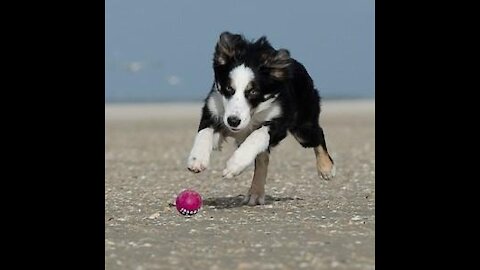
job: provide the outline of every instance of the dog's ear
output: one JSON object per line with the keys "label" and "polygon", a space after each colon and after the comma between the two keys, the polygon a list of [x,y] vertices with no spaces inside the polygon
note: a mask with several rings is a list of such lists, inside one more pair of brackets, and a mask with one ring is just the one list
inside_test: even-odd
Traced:
{"label": "dog's ear", "polygon": [[271,77],[277,80],[284,80],[290,77],[290,71],[289,67],[292,62],[291,60],[289,51],[285,49],[279,49],[269,54],[261,56],[264,60],[263,68],[266,68]]}
{"label": "dog's ear", "polygon": [[237,56],[243,51],[246,46],[246,42],[243,36],[237,34],[233,34],[229,32],[223,32],[220,36],[215,48],[214,59],[214,65],[221,66],[226,64]]}
{"label": "dog's ear", "polygon": [[271,55],[275,53],[275,49],[271,46],[269,42],[265,36],[263,36],[257,40],[253,45],[254,49],[259,52],[259,61],[261,66],[265,66]]}

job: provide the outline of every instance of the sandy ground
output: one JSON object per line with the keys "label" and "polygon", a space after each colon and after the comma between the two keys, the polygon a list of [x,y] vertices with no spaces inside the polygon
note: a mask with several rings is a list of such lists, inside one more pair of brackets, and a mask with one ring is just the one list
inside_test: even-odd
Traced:
{"label": "sandy ground", "polygon": [[[267,205],[254,207],[242,206],[240,202],[251,182],[253,166],[235,179],[222,179],[221,174],[226,161],[234,149],[230,139],[221,152],[213,152],[209,170],[195,176],[186,169],[186,162],[198,125],[201,104],[168,104],[106,105],[105,126],[105,269],[112,269],[282,269],[375,269],[375,152],[374,101],[325,101],[322,108],[321,123],[325,130],[328,148],[337,165],[337,177],[328,182],[317,178],[314,150],[302,148],[290,135],[272,151],[266,189]],[[199,214],[189,218],[182,216],[170,205],[183,188],[193,188],[203,195],[204,205]]]}

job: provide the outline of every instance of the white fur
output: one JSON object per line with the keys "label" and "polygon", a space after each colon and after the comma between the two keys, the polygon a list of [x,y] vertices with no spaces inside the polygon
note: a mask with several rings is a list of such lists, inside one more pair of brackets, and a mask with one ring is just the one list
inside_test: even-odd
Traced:
{"label": "white fur", "polygon": [[234,95],[227,99],[224,96],[223,101],[225,112],[223,119],[226,125],[231,128],[228,124],[227,118],[231,116],[237,116],[241,121],[239,126],[233,128],[243,129],[249,124],[251,116],[250,113],[250,106],[245,96],[245,92],[246,88],[250,82],[254,79],[254,74],[252,70],[248,67],[243,64],[232,70],[229,74],[231,81],[231,86],[235,91]]}
{"label": "white fur", "polygon": [[188,159],[188,167],[191,171],[196,172],[200,172],[204,170],[208,167],[209,163],[210,155],[213,148],[213,128],[205,128],[198,132]]}
{"label": "white fur", "polygon": [[210,96],[207,101],[207,107],[212,115],[218,118],[222,118],[224,114],[224,106],[222,102],[222,98],[220,93],[218,91],[214,91]]}
{"label": "white fur", "polygon": [[270,99],[259,104],[256,108],[253,114],[252,119],[252,125],[264,123],[264,122],[269,121],[275,118],[281,116],[282,112],[280,105],[276,103],[274,99]]}
{"label": "white fur", "polygon": [[279,94],[278,93],[274,95],[272,94],[268,94],[264,95],[264,99],[266,100],[271,99],[275,99],[277,98]]}
{"label": "white fur", "polygon": [[213,150],[221,151],[222,147],[222,143],[223,143],[225,139],[223,135],[219,132],[214,132],[213,135]]}
{"label": "white fur", "polygon": [[231,158],[227,162],[226,168],[223,172],[223,176],[227,178],[231,178],[238,175],[247,167],[253,162],[259,153],[266,151],[269,145],[270,136],[269,133],[269,126],[264,126],[252,132],[239,147],[233,154]]}

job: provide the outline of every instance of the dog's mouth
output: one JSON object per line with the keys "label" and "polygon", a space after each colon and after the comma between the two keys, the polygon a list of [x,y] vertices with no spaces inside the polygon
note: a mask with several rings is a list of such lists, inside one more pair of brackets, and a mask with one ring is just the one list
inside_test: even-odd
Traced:
{"label": "dog's mouth", "polygon": [[229,127],[229,128],[232,132],[236,132],[235,133],[240,131],[242,129],[238,128]]}

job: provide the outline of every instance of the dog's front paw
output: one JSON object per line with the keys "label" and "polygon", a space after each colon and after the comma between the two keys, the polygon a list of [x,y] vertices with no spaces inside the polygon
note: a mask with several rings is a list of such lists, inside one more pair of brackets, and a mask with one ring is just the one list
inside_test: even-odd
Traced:
{"label": "dog's front paw", "polygon": [[188,159],[188,163],[187,167],[189,171],[196,173],[199,173],[203,171],[207,168],[209,164],[209,160],[208,156],[196,155],[191,155]]}
{"label": "dog's front paw", "polygon": [[242,202],[243,204],[247,204],[250,206],[260,205],[264,205],[265,203],[265,193],[263,192],[253,192],[251,193],[250,193],[246,196],[245,197]]}
{"label": "dog's front paw", "polygon": [[226,178],[232,178],[242,173],[249,164],[248,160],[237,157],[239,156],[233,155],[227,162],[226,167],[223,171],[223,177]]}
{"label": "dog's front paw", "polygon": [[222,174],[224,178],[232,178],[240,174],[243,170],[240,166],[236,165],[227,165],[227,167],[223,170],[223,174]]}

